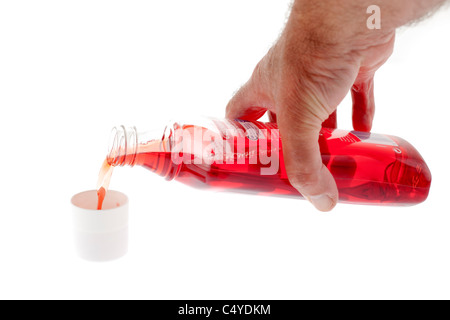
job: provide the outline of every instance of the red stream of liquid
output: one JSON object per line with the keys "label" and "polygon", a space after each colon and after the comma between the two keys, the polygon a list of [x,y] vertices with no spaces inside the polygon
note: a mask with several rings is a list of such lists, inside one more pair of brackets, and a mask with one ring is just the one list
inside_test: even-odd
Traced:
{"label": "red stream of liquid", "polygon": [[113,167],[109,164],[107,158],[102,165],[99,175],[99,177],[97,186],[97,190],[98,200],[97,210],[102,210],[103,204],[107,191],[109,187],[111,177],[113,169]]}

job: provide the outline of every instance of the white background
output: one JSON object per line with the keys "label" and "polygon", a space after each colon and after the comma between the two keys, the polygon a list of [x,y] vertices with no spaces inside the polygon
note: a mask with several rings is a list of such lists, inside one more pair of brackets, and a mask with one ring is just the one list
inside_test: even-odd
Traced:
{"label": "white background", "polygon": [[[395,54],[378,73],[376,79],[377,113],[373,131],[401,136],[417,147],[428,163],[434,178],[429,199],[419,206],[408,208],[388,208],[340,205],[330,214],[319,213],[305,201],[197,191],[175,182],[169,182],[141,168],[120,168],[114,172],[111,188],[127,193],[131,201],[130,250],[125,258],[109,263],[91,263],[78,259],[73,248],[69,202],[72,194],[95,188],[99,168],[105,155],[110,129],[117,124],[135,125],[143,129],[163,126],[169,119],[200,115],[222,117],[227,103],[235,90],[247,80],[256,64],[277,38],[285,22],[289,1],[272,0],[186,1],[0,1],[0,299],[193,299],[450,298],[449,163],[448,135],[449,129],[450,11],[445,10],[417,26],[399,30]],[[348,96],[339,108],[339,128],[351,129],[351,103]]]}

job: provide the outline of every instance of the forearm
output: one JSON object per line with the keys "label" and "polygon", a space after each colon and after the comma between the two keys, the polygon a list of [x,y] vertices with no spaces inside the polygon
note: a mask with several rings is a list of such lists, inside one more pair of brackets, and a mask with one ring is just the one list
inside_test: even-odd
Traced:
{"label": "forearm", "polygon": [[449,2],[448,0],[382,0],[379,5],[385,17],[384,19],[384,23],[387,28],[397,28],[425,17],[435,12],[443,5]]}
{"label": "forearm", "polygon": [[[337,0],[295,0],[293,4],[291,15],[288,24],[288,28],[295,29],[310,30],[319,38],[331,41],[345,37],[353,38],[358,37],[369,37],[391,33],[397,28],[429,15],[434,12],[449,0]],[[373,5],[377,5],[380,10],[381,26],[379,30],[372,30],[367,27],[367,22],[370,16],[367,12],[368,8]]]}

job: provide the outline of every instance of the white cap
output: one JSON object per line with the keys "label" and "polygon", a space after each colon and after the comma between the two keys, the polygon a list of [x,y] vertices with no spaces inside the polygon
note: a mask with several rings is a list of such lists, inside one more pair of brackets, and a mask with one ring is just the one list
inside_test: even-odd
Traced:
{"label": "white cap", "polygon": [[80,193],[72,197],[71,201],[75,236],[75,243],[78,254],[81,258],[91,261],[108,261],[120,258],[126,254],[128,250],[128,199],[125,194],[115,191],[109,190],[106,195],[102,210],[97,210],[97,205],[98,199],[96,190],[93,190]]}

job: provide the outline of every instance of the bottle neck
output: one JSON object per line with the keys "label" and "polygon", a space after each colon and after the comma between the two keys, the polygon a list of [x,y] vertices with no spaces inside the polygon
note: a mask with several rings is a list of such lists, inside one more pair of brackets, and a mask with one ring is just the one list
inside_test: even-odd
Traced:
{"label": "bottle neck", "polygon": [[113,128],[111,133],[107,157],[108,163],[112,166],[130,166],[132,167],[140,164],[140,155],[145,154],[163,152],[170,152],[172,136],[169,126],[164,131],[160,130],[154,130],[142,132],[137,131],[136,127],[131,127],[119,126]]}
{"label": "bottle neck", "polygon": [[124,165],[134,166],[136,159],[137,154],[138,136],[136,128],[132,127],[119,126],[113,128],[110,136],[110,140],[108,150],[107,159],[108,163],[112,166],[126,166]]}

